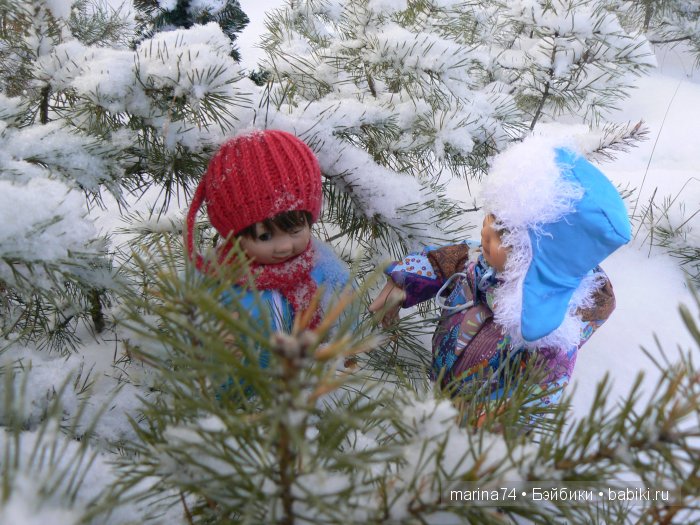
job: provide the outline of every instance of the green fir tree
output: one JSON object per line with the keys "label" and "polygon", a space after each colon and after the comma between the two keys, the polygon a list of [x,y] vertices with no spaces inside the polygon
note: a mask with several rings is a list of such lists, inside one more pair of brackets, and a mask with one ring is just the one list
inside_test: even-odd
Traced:
{"label": "green fir tree", "polygon": [[[167,6],[156,0],[137,0],[133,2],[140,12],[149,15],[142,23],[140,34],[144,36],[152,36],[153,32],[170,30],[178,28],[190,28],[197,23],[202,25],[212,22],[216,22],[231,41],[235,42],[238,33],[242,31],[250,20],[242,10],[238,0],[227,0],[223,2],[210,2],[209,4],[201,2],[191,2],[191,0],[178,0],[171,6]],[[234,47],[231,51],[231,57],[238,62],[240,58],[239,51]]]}

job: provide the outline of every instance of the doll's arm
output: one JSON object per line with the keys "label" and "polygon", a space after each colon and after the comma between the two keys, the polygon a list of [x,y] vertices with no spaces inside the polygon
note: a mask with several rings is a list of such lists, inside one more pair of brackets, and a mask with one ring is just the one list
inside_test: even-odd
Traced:
{"label": "doll's arm", "polygon": [[392,263],[384,270],[388,278],[388,282],[374,301],[370,304],[369,311],[373,313],[379,313],[383,325],[388,326],[397,320],[400,307],[406,308],[433,298],[448,278],[455,273],[463,270],[468,257],[469,245],[465,243],[455,245],[451,245],[439,248],[427,247],[420,252],[412,253],[400,260]]}
{"label": "doll's arm", "polygon": [[434,269],[435,273],[444,281],[456,273],[463,272],[468,261],[470,249],[475,249],[479,244],[470,241],[466,241],[459,244],[451,245],[428,251],[427,254],[428,259]]}
{"label": "doll's arm", "polygon": [[433,298],[448,278],[457,272],[463,271],[468,256],[469,246],[465,243],[436,248],[428,247],[419,253],[412,253],[400,260],[389,265],[385,272],[392,282],[406,293],[401,307],[407,308],[419,303]]}
{"label": "doll's arm", "polygon": [[382,324],[385,328],[390,326],[398,320],[398,313],[406,297],[405,292],[390,279],[389,279],[380,293],[370,305],[369,310],[372,314],[377,314]]}

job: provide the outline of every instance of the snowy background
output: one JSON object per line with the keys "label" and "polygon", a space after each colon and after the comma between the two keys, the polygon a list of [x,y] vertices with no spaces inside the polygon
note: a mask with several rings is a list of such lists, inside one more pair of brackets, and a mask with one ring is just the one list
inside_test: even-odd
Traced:
{"label": "snowy background", "polygon": [[[592,399],[595,385],[608,372],[615,383],[613,395],[618,397],[628,392],[638,372],[646,371],[648,388],[653,388],[659,373],[640,349],[641,345],[658,356],[654,335],[664,343],[664,351],[672,358],[678,350],[668,343],[675,340],[682,349],[695,348],[678,313],[678,304],[695,305],[677,261],[657,248],[651,247],[643,227],[636,235],[632,243],[615,253],[602,265],[610,277],[616,292],[617,309],[611,318],[581,350],[574,375],[576,387],[574,403],[577,414],[583,416]],[[650,139],[628,153],[619,155],[616,161],[599,165],[615,184],[639,189],[638,215],[655,191],[658,197],[680,196],[670,211],[677,225],[682,214],[687,218],[700,208],[700,184],[697,168],[700,157],[700,74],[691,68],[692,61],[682,59],[675,51],[660,54],[658,70],[638,80],[638,88],[622,106],[618,121],[645,121],[651,130]],[[689,234],[697,236],[700,222],[695,219],[696,229]],[[634,210],[634,200],[630,205]]]}

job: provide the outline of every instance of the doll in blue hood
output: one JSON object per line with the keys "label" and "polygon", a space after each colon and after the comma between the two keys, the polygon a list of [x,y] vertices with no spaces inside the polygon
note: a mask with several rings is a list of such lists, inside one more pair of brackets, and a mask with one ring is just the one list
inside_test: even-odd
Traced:
{"label": "doll in blue hood", "polygon": [[502,370],[506,362],[518,369],[533,359],[544,371],[541,402],[545,404],[556,402],[572,374],[578,350],[609,317],[615,306],[612,285],[599,265],[606,257],[630,240],[631,229],[625,206],[616,189],[598,169],[573,150],[557,146],[547,139],[531,137],[496,157],[482,190],[484,216],[480,245],[469,241],[440,248],[428,247],[388,266],[388,283],[370,306],[370,311],[377,313],[385,325],[395,320],[400,309],[434,297],[442,310],[433,339],[432,378],[442,378],[443,385],[461,385],[478,377],[492,376],[492,397],[504,395],[504,378],[487,372]]}

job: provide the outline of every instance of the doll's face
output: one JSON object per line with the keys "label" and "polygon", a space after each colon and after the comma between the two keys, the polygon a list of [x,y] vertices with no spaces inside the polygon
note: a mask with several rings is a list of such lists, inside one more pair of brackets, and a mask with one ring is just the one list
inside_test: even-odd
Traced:
{"label": "doll's face", "polygon": [[481,239],[482,253],[487,263],[499,272],[503,271],[510,248],[502,246],[501,241],[501,233],[493,227],[496,219],[493,215],[489,214],[484,219],[481,234]]}
{"label": "doll's face", "polygon": [[286,231],[273,224],[268,228],[262,223],[256,223],[254,236],[250,237],[246,236],[240,236],[240,245],[248,257],[259,264],[278,264],[286,261],[302,253],[309,244],[311,232],[308,224],[303,224]]}

